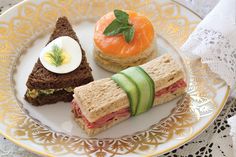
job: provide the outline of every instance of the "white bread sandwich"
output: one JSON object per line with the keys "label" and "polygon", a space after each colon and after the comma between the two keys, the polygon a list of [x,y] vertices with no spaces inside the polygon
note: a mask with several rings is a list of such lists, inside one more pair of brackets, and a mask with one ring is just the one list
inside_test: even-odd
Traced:
{"label": "white bread sandwich", "polygon": [[92,136],[107,129],[116,124],[132,116],[135,116],[144,112],[150,109],[154,106],[167,102],[185,93],[186,85],[182,68],[176,63],[170,55],[166,54],[138,67],[132,67],[124,70],[112,76],[113,77],[94,81],[86,85],[78,87],[74,89],[74,99],[72,102],[72,110],[75,119],[78,123],[85,131],[90,136]]}

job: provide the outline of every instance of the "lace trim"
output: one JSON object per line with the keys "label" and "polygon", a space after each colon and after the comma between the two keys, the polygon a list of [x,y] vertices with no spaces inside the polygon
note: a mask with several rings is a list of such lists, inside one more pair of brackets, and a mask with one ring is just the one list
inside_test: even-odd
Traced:
{"label": "lace trim", "polygon": [[190,57],[194,57],[198,56],[202,58],[201,59],[202,63],[206,63],[213,72],[217,74],[223,79],[224,79],[229,86],[230,86],[232,90],[235,86],[236,80],[236,48],[231,45],[230,42],[222,33],[211,30],[201,28],[196,31],[190,35],[189,39],[187,41],[182,47],[181,49],[184,53],[186,55]]}
{"label": "lace trim", "polygon": [[233,155],[233,151],[232,138],[229,134],[230,130],[230,127],[227,122],[227,119],[232,116],[235,115],[236,107],[235,105],[236,101],[235,99],[229,99],[224,108],[218,117],[210,127],[206,130],[198,137],[192,141],[186,144],[178,149],[168,153],[160,157],[232,157]]}

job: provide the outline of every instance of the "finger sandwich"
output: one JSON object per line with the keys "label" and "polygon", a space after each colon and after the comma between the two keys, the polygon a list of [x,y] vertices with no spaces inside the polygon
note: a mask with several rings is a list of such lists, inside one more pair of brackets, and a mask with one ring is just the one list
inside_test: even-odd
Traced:
{"label": "finger sandwich", "polygon": [[182,69],[170,55],[166,54],[136,68],[132,69],[129,68],[114,75],[112,77],[94,81],[86,85],[78,87],[74,89],[74,99],[72,102],[72,111],[76,121],[85,131],[89,136],[93,136],[130,117],[138,115],[150,109],[154,106],[168,102],[185,93],[186,85],[184,78],[184,73]]}

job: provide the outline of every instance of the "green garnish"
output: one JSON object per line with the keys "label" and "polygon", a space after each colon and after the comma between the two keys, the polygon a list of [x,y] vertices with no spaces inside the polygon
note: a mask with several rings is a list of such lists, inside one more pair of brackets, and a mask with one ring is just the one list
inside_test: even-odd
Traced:
{"label": "green garnish", "polygon": [[48,55],[50,58],[51,64],[52,64],[57,67],[61,65],[62,65],[63,61],[64,61],[64,57],[62,56],[63,50],[60,48],[55,44],[54,44],[52,48],[52,52],[50,53],[48,53]]}
{"label": "green garnish", "polygon": [[135,31],[133,25],[129,23],[129,15],[125,12],[121,10],[114,10],[114,14],[116,18],[107,26],[103,33],[103,34],[107,36],[111,36],[123,34],[124,37],[126,42],[129,43],[133,40]]}

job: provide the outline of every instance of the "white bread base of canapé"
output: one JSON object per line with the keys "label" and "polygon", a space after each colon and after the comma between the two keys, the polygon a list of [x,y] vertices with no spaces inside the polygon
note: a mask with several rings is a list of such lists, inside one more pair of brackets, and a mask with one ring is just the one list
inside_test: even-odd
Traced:
{"label": "white bread base of canap\u00e9", "polygon": [[134,66],[140,65],[145,63],[157,57],[157,51],[156,40],[154,40],[148,48],[142,52],[141,51],[138,55],[132,56],[130,56],[126,58],[121,58],[114,56],[110,56],[105,54],[94,45],[94,49],[93,54],[95,60],[98,65],[108,71],[113,72],[118,72],[129,67]]}
{"label": "white bread base of canap\u00e9", "polygon": [[[117,124],[129,118],[130,117],[129,115],[124,117],[119,118],[115,118],[102,127],[98,128],[88,128],[84,122],[82,118],[75,118],[75,120],[79,125],[89,136],[93,136],[110,128],[116,124]],[[169,93],[164,95],[160,97],[156,97],[154,101],[154,105],[152,106],[155,106],[168,102],[185,93],[185,88],[180,88],[173,93]]]}

